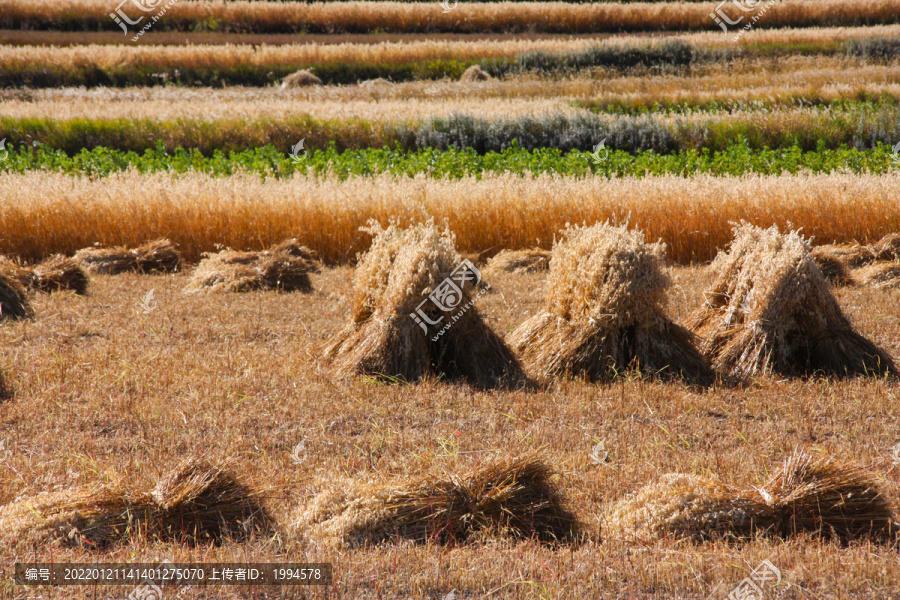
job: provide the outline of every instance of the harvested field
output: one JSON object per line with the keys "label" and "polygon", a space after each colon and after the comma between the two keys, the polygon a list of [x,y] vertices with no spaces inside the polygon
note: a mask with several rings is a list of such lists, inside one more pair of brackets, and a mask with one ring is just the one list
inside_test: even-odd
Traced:
{"label": "harvested field", "polygon": [[[312,274],[314,294],[212,294],[200,301],[183,291],[189,272],[162,278],[135,274],[95,275],[91,296],[35,295],[36,321],[0,327],[1,366],[18,393],[0,412],[0,471],[0,505],[42,493],[91,486],[102,472],[114,471],[139,490],[153,490],[166,473],[194,450],[236,459],[231,470],[236,479],[277,489],[265,502],[277,524],[290,524],[296,511],[341,479],[390,483],[417,479],[424,474],[469,473],[503,455],[542,448],[575,515],[593,529],[606,509],[664,473],[677,472],[713,477],[733,488],[763,487],[798,445],[862,463],[893,507],[900,503],[900,484],[891,451],[897,443],[898,388],[882,379],[798,380],[764,377],[747,389],[713,388],[703,393],[681,385],[622,380],[604,386],[575,381],[535,392],[475,391],[464,385],[428,381],[414,386],[384,386],[362,380],[341,382],[324,375],[318,363],[321,345],[343,327],[352,302],[352,269],[343,267]],[[477,597],[506,584],[501,598],[532,598],[531,585],[508,585],[511,580],[541,581],[549,598],[616,596],[706,598],[723,580],[731,589],[765,558],[780,569],[791,600],[833,594],[849,598],[888,596],[898,585],[895,547],[853,542],[844,547],[801,534],[777,543],[764,537],[736,545],[709,543],[685,547],[674,540],[651,540],[638,546],[601,533],[602,541],[557,547],[506,538],[475,537],[467,544],[387,544],[344,551],[297,540],[290,555],[334,563],[340,575],[332,591],[348,597],[375,597],[372,575],[378,573],[382,598],[444,596],[454,589]],[[99,554],[65,546],[53,548],[54,561],[158,561],[161,554],[179,562],[278,561],[285,553],[259,538],[241,544],[189,545],[138,538]],[[900,314],[895,291],[859,287],[834,292],[858,331],[900,357]],[[498,293],[483,296],[478,307],[497,331],[507,333],[540,309],[544,273],[501,273],[492,282]],[[703,269],[675,267],[669,309],[677,323],[701,301],[707,275]],[[160,304],[149,319],[134,307],[153,288]],[[22,555],[0,537],[0,557],[8,562]],[[609,462],[595,462],[590,452],[603,439]],[[310,456],[296,464],[290,454],[302,439]],[[239,598],[240,589],[213,588],[218,597]],[[182,597],[203,598],[203,590],[188,589]],[[444,566],[445,577],[428,572],[436,564]],[[16,342],[27,332],[29,344]]]}

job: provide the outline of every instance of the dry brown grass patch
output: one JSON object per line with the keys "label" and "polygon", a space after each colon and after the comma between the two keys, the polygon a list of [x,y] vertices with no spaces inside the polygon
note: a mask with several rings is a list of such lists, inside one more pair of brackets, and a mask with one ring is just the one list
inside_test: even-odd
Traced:
{"label": "dry brown grass patch", "polygon": [[730,376],[744,378],[773,373],[784,375],[810,375],[819,372],[834,376],[886,374],[896,375],[897,370],[890,356],[854,330],[835,299],[821,271],[811,257],[808,243],[796,233],[780,234],[776,228],[764,229],[744,224],[735,229],[735,238],[729,250],[720,253],[711,266],[716,276],[714,283],[705,293],[705,303],[689,317],[690,326],[703,340],[701,348],[716,368]]}
{"label": "dry brown grass patch", "polygon": [[309,272],[317,272],[320,268],[314,252],[300,245],[294,240],[287,240],[269,249],[259,252],[245,252],[226,250],[206,256],[195,269],[188,286],[188,290],[203,290],[213,292],[246,292],[258,290],[275,290],[283,292],[312,292],[312,286],[309,276]]}
{"label": "dry brown grass patch", "polygon": [[607,381],[627,372],[636,371],[655,377],[684,379],[701,383],[711,383],[715,376],[703,357],[694,347],[692,334],[665,317],[666,289],[670,281],[663,269],[664,244],[647,244],[642,232],[601,224],[591,227],[569,228],[553,249],[543,311],[518,327],[510,338],[510,344],[521,356],[531,372],[544,379],[563,377],[582,377],[591,381]]}
{"label": "dry brown grass patch", "polygon": [[566,506],[566,500],[554,482],[552,471],[545,462],[533,455],[497,461],[465,474],[451,474],[443,478],[426,477],[399,482],[377,484],[354,481],[343,482],[340,488],[321,493],[299,511],[293,526],[296,533],[314,542],[358,546],[376,544],[387,541],[410,540],[418,542],[465,543],[477,535],[498,535],[549,542],[570,541],[578,535],[579,527],[576,517]]}
{"label": "dry brown grass patch", "polygon": [[[478,386],[517,385],[525,380],[518,361],[500,337],[496,335],[484,321],[474,306],[472,295],[475,277],[473,272],[466,271],[466,279],[455,281],[454,299],[441,306],[428,300],[430,294],[447,281],[463,261],[455,249],[455,237],[448,231],[441,232],[430,222],[403,229],[392,224],[384,229],[373,223],[368,230],[373,236],[371,247],[360,259],[354,278],[354,295],[351,323],[332,339],[325,352],[340,376],[367,375],[381,378],[414,381],[426,376],[444,376],[465,381]],[[420,326],[411,316],[421,310],[423,322],[432,323],[429,327]]]}
{"label": "dry brown grass patch", "polygon": [[41,494],[34,497],[21,499],[0,508],[0,528],[8,538],[17,542],[40,543],[58,540],[65,545],[80,545],[99,550],[129,538],[144,537],[161,541],[191,543],[212,542],[219,543],[227,539],[239,541],[248,539],[253,533],[262,533],[271,529],[273,521],[260,503],[260,494],[238,481],[222,468],[193,457],[182,462],[163,478],[152,492],[141,492],[117,478],[104,484]]}

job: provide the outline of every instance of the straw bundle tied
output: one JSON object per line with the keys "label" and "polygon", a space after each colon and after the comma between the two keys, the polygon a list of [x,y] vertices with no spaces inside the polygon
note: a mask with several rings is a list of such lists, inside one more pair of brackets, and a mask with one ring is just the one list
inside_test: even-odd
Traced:
{"label": "straw bundle tied", "polygon": [[855,276],[859,283],[877,288],[900,288],[900,262],[878,262],[866,266],[856,271]]}
{"label": "straw bundle tied", "polygon": [[34,311],[26,295],[26,291],[17,278],[17,272],[5,265],[0,265],[0,320],[8,319],[15,320],[30,318],[34,317]]}
{"label": "straw bundle tied", "polygon": [[762,534],[784,538],[803,533],[846,541],[866,537],[884,541],[899,530],[888,502],[864,468],[852,465],[841,465],[828,458],[815,458],[803,451],[795,451],[763,487],[742,489],[722,483],[716,478],[682,474],[667,474],[607,509],[603,522],[604,533],[608,537],[635,541],[669,537],[699,540],[722,539],[746,539]]}
{"label": "straw bundle tied", "polygon": [[311,70],[306,69],[297,71],[285,77],[282,81],[281,88],[294,88],[318,85],[322,85],[322,81],[320,78],[313,74]]}
{"label": "straw bundle tied", "polygon": [[827,255],[838,259],[851,268],[857,268],[880,261],[900,261],[900,234],[892,233],[884,236],[878,241],[868,245],[854,244],[842,244],[818,246],[813,253]]}
{"label": "straw bundle tied", "polygon": [[[459,269],[466,266],[456,251],[452,233],[439,231],[432,222],[401,229],[392,224],[385,229],[374,223],[366,230],[374,236],[371,247],[360,259],[354,277],[354,301],[350,324],[332,339],[324,353],[341,376],[363,375],[411,381],[427,376],[439,376],[466,381],[479,386],[516,385],[525,381],[522,371],[513,353],[482,319],[474,305],[472,294],[476,277],[472,271],[467,271],[469,279],[458,278]],[[453,284],[454,296],[443,307],[430,299],[437,288],[448,289],[448,280]]]}
{"label": "straw bundle tied", "polygon": [[796,233],[780,234],[776,228],[764,229],[744,224],[735,229],[735,238],[729,250],[719,254],[711,266],[716,276],[714,283],[705,293],[705,303],[689,317],[689,326],[702,340],[701,349],[717,369],[731,376],[742,378],[772,373],[787,375],[808,375],[819,372],[839,376],[858,374],[897,374],[896,367],[889,356],[870,341],[855,332],[834,298],[820,270],[811,258],[808,243]]}
{"label": "straw bundle tied", "polygon": [[313,251],[301,245],[295,240],[288,240],[259,253],[226,250],[213,254],[207,254],[195,270],[187,287],[191,290],[203,290],[211,292],[246,292],[258,290],[275,290],[285,292],[312,292],[312,286],[309,273],[319,271],[318,261]]}
{"label": "straw bundle tied", "polygon": [[551,252],[543,250],[534,249],[518,251],[506,250],[502,251],[489,260],[485,267],[485,275],[502,272],[519,273],[529,273],[549,270]]}
{"label": "straw bundle tied", "polygon": [[49,293],[66,290],[70,290],[80,295],[86,295],[89,282],[88,275],[80,265],[73,259],[60,255],[56,255],[31,268],[4,257],[0,257],[0,272],[17,281],[23,288]]}
{"label": "straw bundle tied", "polygon": [[177,271],[181,263],[181,256],[177,249],[167,239],[159,239],[129,250],[125,247],[99,248],[85,248],[78,251],[73,257],[91,273],[102,274],[118,274],[132,271],[142,273],[167,273]]}
{"label": "straw bundle tied", "polygon": [[682,379],[703,384],[711,383],[715,376],[703,357],[695,348],[692,334],[665,317],[667,277],[663,270],[664,244],[646,244],[641,232],[602,223],[589,227],[567,229],[553,250],[543,311],[522,324],[510,337],[510,344],[522,358],[530,372],[542,378],[579,377],[592,381],[608,381],[625,372],[637,371],[653,377]]}
{"label": "straw bundle tied", "polygon": [[239,482],[221,467],[213,466],[196,457],[185,460],[160,480],[155,489],[150,492],[137,491],[119,480],[106,484],[42,494],[31,498],[21,499],[0,508],[0,529],[6,538],[21,542],[41,543],[57,539],[68,545],[86,545],[99,550],[121,540],[138,537],[187,543],[213,542],[220,543],[227,539],[242,541],[254,534],[269,531],[273,521],[260,503],[260,494]]}
{"label": "straw bundle tied", "polygon": [[472,83],[492,80],[493,78],[478,65],[472,65],[464,71],[460,78],[460,82],[467,83]]}
{"label": "straw bundle tied", "polygon": [[534,456],[501,460],[463,475],[451,475],[444,479],[424,478],[400,483],[378,484],[350,481],[331,491],[322,492],[298,512],[293,528],[297,534],[319,543],[356,547],[389,541],[410,540],[417,542],[465,543],[477,535],[496,535],[550,542],[572,540],[580,529],[575,516],[566,506],[564,497],[553,482],[550,467]]}

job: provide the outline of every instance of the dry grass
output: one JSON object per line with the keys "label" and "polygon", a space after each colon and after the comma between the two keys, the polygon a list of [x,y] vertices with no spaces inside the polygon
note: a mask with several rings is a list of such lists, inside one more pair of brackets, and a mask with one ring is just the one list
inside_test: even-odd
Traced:
{"label": "dry grass", "polygon": [[824,277],[811,256],[808,243],[796,233],[780,234],[775,227],[765,230],[745,223],[734,229],[735,238],[729,249],[721,252],[711,267],[717,278],[705,293],[705,302],[689,317],[689,327],[704,340],[701,348],[716,368],[727,375],[742,379],[772,373],[791,376],[818,373],[840,376],[897,374],[897,369],[889,355],[854,330],[835,299]]}
{"label": "dry grass", "polygon": [[257,290],[275,290],[283,292],[311,292],[312,288],[308,273],[319,269],[315,253],[293,240],[288,240],[261,252],[246,252],[226,250],[206,256],[193,272],[188,290],[218,292],[247,292]]}
{"label": "dry grass", "polygon": [[529,372],[542,379],[577,377],[593,381],[607,381],[634,371],[653,377],[678,378],[705,384],[713,383],[714,373],[695,347],[692,335],[665,316],[668,277],[663,271],[665,247],[659,244],[646,244],[642,232],[601,224],[591,227],[567,229],[553,249],[544,306],[541,313],[531,318],[514,331],[509,343],[521,357]]}
{"label": "dry grass", "polygon": [[569,542],[579,533],[577,520],[555,482],[551,468],[536,455],[495,461],[467,473],[427,476],[400,482],[373,483],[352,480],[341,482],[332,489],[321,493],[299,509],[292,527],[296,534],[316,543],[357,547],[402,540],[454,544],[470,542],[477,536],[503,536],[547,542]]}
{"label": "dry grass", "polygon": [[794,225],[821,242],[871,241],[900,229],[900,207],[892,200],[900,195],[900,175],[861,176],[837,174],[806,176],[683,177],[669,176],[618,179],[499,175],[446,180],[381,176],[345,180],[293,178],[263,181],[254,176],[213,177],[197,174],[184,175],[123,173],[96,180],[37,172],[23,175],[0,174],[0,252],[35,261],[56,253],[69,254],[91,244],[135,246],[160,236],[173,240],[188,261],[197,261],[218,244],[241,250],[261,250],[291,236],[315,251],[327,264],[348,263],[368,247],[370,237],[358,229],[374,218],[384,225],[393,219],[405,224],[433,218],[455,231],[458,251],[466,254],[507,249],[549,248],[566,224],[627,220],[649,237],[666,243],[668,260],[680,263],[711,260],[732,238],[731,222],[746,220],[763,227]]}
{"label": "dry grass", "polygon": [[271,518],[259,502],[259,493],[239,482],[225,470],[196,457],[192,457],[183,461],[162,479],[151,492],[139,491],[115,474],[105,483],[47,493],[21,499],[0,508],[0,526],[13,544],[45,544],[55,540],[65,545],[82,546],[95,550],[104,550],[114,543],[141,538],[191,544],[203,542],[246,541],[252,534],[268,532],[272,526]]}
{"label": "dry grass", "polygon": [[[817,448],[835,457],[851,456],[867,467],[892,505],[900,503],[900,473],[892,461],[900,409],[897,384],[880,379],[794,380],[764,377],[745,389],[712,388],[703,392],[680,385],[622,379],[606,386],[567,381],[538,391],[473,391],[469,386],[427,382],[412,386],[384,386],[361,380],[340,381],[320,367],[320,345],[344,326],[354,297],[351,268],[342,267],[313,274],[314,294],[235,294],[198,297],[183,293],[189,272],[162,278],[132,274],[94,277],[91,296],[35,295],[36,320],[0,326],[0,367],[18,395],[0,409],[0,505],[45,491],[88,487],[110,469],[141,490],[152,490],[168,470],[196,450],[235,461],[231,470],[238,481],[263,482],[275,490],[265,501],[276,521],[289,524],[296,509],[341,479],[390,483],[445,473],[468,473],[500,456],[526,454],[540,448],[560,477],[558,485],[579,519],[592,526],[608,506],[664,473],[679,472],[714,478],[739,489],[764,486],[773,469],[798,446]],[[522,540],[474,537],[467,545],[389,544],[347,550],[288,543],[288,548],[272,547],[264,537],[237,544],[192,546],[137,537],[97,555],[76,546],[11,548],[9,535],[0,535],[0,559],[5,565],[25,560],[128,562],[282,562],[288,560],[333,562],[338,576],[328,595],[360,599],[442,598],[455,589],[457,598],[534,599],[537,586],[544,598],[690,598],[723,597],[765,558],[782,570],[785,600],[830,596],[852,600],[890,596],[900,585],[896,547],[862,543],[844,547],[809,536],[793,536],[782,542],[763,537],[740,544],[704,544],[688,547],[663,539],[635,545],[608,536],[576,546],[555,547]],[[499,274],[491,281],[496,291],[479,299],[479,310],[497,332],[508,332],[541,309],[544,274]],[[896,291],[857,287],[834,292],[859,331],[900,356],[900,308]],[[700,302],[708,275],[704,269],[675,267],[669,295],[671,315],[678,321]],[[181,598],[244,598],[245,587],[188,588]],[[135,305],[153,288],[160,305],[146,316]],[[53,588],[54,598],[82,598],[85,588]],[[610,462],[594,462],[590,450],[603,439]],[[292,449],[303,439],[309,456],[299,465],[291,460]],[[294,597],[297,588],[264,589],[270,596]],[[121,596],[123,588],[110,588],[96,597]],[[3,598],[20,594],[4,589]]]}
{"label": "dry grass", "polygon": [[441,231],[430,222],[401,229],[393,223],[384,229],[373,223],[365,230],[373,236],[370,249],[360,258],[354,278],[355,295],[350,323],[328,343],[324,354],[341,377],[359,375],[410,382],[427,377],[447,378],[485,387],[522,385],[524,378],[517,360],[501,338],[490,329],[475,307],[474,291],[481,275],[469,268],[455,249],[455,239],[449,231]]}
{"label": "dry grass", "polygon": [[[271,3],[249,2],[200,2],[176,3],[167,9],[163,22],[178,24],[178,29],[189,29],[193,23],[212,20],[247,31],[257,32],[295,30],[336,32],[353,31],[429,32],[544,31],[567,33],[618,31],[719,30],[708,16],[718,7],[716,2],[620,3],[569,4],[562,2],[518,2],[511,6],[502,2],[461,4],[452,11],[436,11],[430,3],[364,2]],[[808,27],[846,23],[872,24],[895,21],[900,8],[898,0],[871,0],[865,3],[847,2],[843,0],[798,0],[769,6],[760,22],[766,27]],[[56,22],[62,7],[25,0],[4,0],[0,5],[7,22]],[[64,8],[66,13],[102,22],[106,20],[110,7],[99,0],[70,0]],[[734,19],[744,14],[727,4],[725,10]]]}
{"label": "dry grass", "polygon": [[110,248],[96,247],[84,248],[75,253],[74,259],[90,272],[96,274],[119,274],[132,271],[142,273],[169,273],[177,271],[181,263],[181,254],[168,239],[158,239],[153,241],[149,241],[131,249],[120,246]]}
{"label": "dry grass", "polygon": [[605,535],[634,542],[656,538],[687,538],[695,540],[749,539],[756,535],[790,536],[805,533],[846,541],[862,538],[886,541],[899,530],[892,507],[867,468],[856,464],[843,464],[831,458],[813,456],[799,449],[791,455],[764,486],[741,489],[723,483],[716,478],[682,474],[667,474],[609,508],[603,522]]}

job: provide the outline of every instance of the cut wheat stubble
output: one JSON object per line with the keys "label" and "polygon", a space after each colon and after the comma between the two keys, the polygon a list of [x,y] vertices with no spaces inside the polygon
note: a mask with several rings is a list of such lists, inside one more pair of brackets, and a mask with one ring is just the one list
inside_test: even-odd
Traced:
{"label": "cut wheat stubble", "polygon": [[701,384],[711,384],[716,376],[695,346],[692,334],[665,316],[666,291],[670,280],[663,270],[664,244],[647,244],[641,232],[601,223],[591,227],[571,228],[564,232],[562,240],[555,245],[551,256],[549,277],[542,311],[516,329],[508,340],[531,374],[545,380],[557,378],[583,378],[590,381],[608,381],[629,372],[665,379],[680,379]]}

